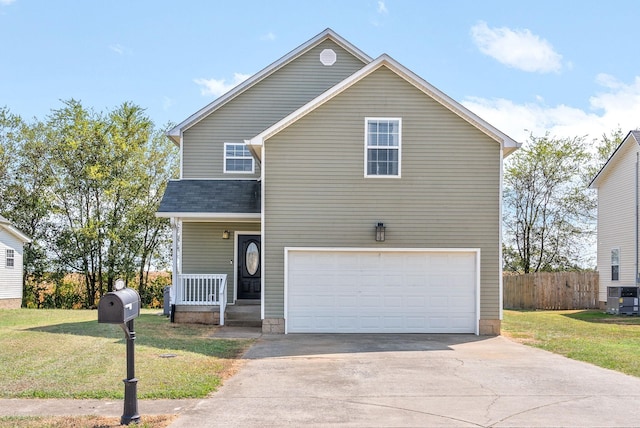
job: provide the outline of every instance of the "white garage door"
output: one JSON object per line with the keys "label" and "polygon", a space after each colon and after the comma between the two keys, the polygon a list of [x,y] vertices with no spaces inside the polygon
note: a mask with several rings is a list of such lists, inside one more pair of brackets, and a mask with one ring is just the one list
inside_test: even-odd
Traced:
{"label": "white garage door", "polygon": [[426,251],[392,250],[384,251],[287,249],[286,254],[285,304],[287,333],[313,332],[360,333],[477,333],[477,300],[478,280],[477,275],[478,251]]}

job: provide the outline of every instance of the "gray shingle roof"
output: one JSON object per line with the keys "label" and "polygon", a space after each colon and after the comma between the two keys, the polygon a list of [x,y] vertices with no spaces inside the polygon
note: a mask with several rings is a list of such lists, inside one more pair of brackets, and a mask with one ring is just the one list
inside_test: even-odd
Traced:
{"label": "gray shingle roof", "polygon": [[260,183],[254,180],[174,180],[169,181],[158,211],[160,213],[171,213],[175,212],[186,213],[260,213],[261,202]]}

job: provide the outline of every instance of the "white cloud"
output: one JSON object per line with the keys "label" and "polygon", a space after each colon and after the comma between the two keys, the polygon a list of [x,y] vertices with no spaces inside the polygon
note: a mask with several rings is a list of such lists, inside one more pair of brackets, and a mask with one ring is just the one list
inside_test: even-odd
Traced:
{"label": "white cloud", "polygon": [[529,72],[537,72],[544,73],[562,71],[562,55],[557,53],[549,42],[531,33],[529,29],[519,30],[512,30],[506,27],[498,28],[489,28],[486,22],[481,21],[471,28],[471,35],[474,42],[483,53],[508,66]]}
{"label": "white cloud", "polygon": [[166,96],[164,96],[162,102],[162,106],[164,111],[166,111],[170,109],[173,105],[173,100],[170,98]]}
{"label": "white cloud", "polygon": [[118,44],[113,44],[115,45],[110,45],[109,48],[112,51],[121,55],[125,53],[125,49],[122,45]]}
{"label": "white cloud", "polygon": [[264,41],[273,41],[276,39],[276,35],[272,32],[271,31],[261,36],[260,39]]}
{"label": "white cloud", "polygon": [[201,87],[201,95],[206,96],[219,96],[227,92],[251,76],[248,74],[234,73],[234,77],[232,81],[227,83],[226,79],[208,79],[200,78],[192,80]]}
{"label": "white cloud", "polygon": [[384,2],[385,1],[379,0],[377,3],[377,10],[379,14],[388,14],[388,10]]}
{"label": "white cloud", "polygon": [[9,5],[15,2],[15,0],[0,0],[0,5],[5,6]]}
{"label": "white cloud", "polygon": [[640,76],[635,77],[632,83],[628,84],[619,81],[612,76],[602,74],[596,77],[596,82],[602,86],[603,91],[594,95],[589,98],[589,111],[565,105],[547,106],[539,96],[534,102],[518,104],[506,99],[487,99],[470,97],[461,103],[503,132],[520,142],[526,141],[530,133],[536,136],[543,136],[547,132],[554,137],[575,137],[587,135],[592,140],[619,128],[625,133],[640,126]]}

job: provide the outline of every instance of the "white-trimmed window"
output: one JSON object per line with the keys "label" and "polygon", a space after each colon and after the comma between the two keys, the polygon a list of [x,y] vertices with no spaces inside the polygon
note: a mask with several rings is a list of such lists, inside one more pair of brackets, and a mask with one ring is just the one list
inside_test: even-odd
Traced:
{"label": "white-trimmed window", "polygon": [[611,280],[614,281],[619,281],[620,267],[620,249],[618,248],[615,248],[611,249]]}
{"label": "white-trimmed window", "polygon": [[365,118],[365,177],[400,177],[401,169],[401,118]]}
{"label": "white-trimmed window", "polygon": [[15,262],[15,254],[13,249],[6,249],[6,260],[5,267],[8,268],[14,268]]}
{"label": "white-trimmed window", "polygon": [[245,143],[224,143],[224,173],[254,173],[254,159],[247,147]]}

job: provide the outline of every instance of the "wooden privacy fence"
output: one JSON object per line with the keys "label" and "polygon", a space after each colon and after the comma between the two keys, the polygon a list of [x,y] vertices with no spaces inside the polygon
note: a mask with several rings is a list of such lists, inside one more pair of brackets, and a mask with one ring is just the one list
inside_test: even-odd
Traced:
{"label": "wooden privacy fence", "polygon": [[554,310],[577,309],[597,309],[599,305],[598,299],[599,281],[597,272],[541,272],[539,273],[503,276],[503,305],[505,309],[531,309]]}

